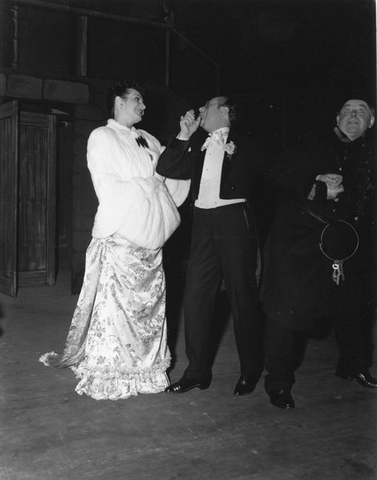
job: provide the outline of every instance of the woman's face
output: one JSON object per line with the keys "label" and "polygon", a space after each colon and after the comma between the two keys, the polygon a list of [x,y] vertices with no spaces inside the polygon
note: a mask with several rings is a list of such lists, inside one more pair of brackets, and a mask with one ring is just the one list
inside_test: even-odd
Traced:
{"label": "woman's face", "polygon": [[124,96],[118,97],[119,105],[118,114],[118,118],[115,118],[117,121],[130,127],[135,124],[141,121],[146,107],[142,95],[137,90],[130,88]]}

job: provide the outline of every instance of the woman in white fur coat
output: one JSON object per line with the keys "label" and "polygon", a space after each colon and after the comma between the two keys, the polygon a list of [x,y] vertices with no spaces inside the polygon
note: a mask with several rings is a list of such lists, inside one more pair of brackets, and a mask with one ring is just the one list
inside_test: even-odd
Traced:
{"label": "woman in white fur coat", "polygon": [[166,371],[170,364],[170,354],[167,344],[165,308],[165,279],[162,262],[162,247],[181,222],[177,207],[184,201],[190,185],[186,182],[165,179],[156,173],[158,158],[163,149],[158,140],[143,130],[137,129],[133,126],[142,120],[145,109],[141,88],[122,82],[111,89],[108,98],[108,105],[113,118],[109,119],[106,126],[95,129],[89,137],[87,153],[88,166],[99,203],[92,232],[92,240],[87,251],[84,281],[62,355],[50,352],[41,357],[40,361],[48,366],[72,368],[79,381],[75,392],[85,394],[97,400],[106,399],[112,400],[125,399],[140,393],[156,393],[164,391],[168,384]]}

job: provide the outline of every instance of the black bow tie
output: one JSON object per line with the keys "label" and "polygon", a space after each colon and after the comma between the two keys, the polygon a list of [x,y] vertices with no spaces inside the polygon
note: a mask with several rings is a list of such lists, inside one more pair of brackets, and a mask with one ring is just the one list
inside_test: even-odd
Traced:
{"label": "black bow tie", "polygon": [[136,141],[139,147],[148,148],[149,146],[147,142],[144,137],[140,136],[136,138]]}

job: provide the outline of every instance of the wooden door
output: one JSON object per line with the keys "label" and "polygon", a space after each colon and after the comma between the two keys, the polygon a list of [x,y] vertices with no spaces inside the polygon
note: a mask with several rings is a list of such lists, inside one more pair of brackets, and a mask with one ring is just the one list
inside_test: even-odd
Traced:
{"label": "wooden door", "polygon": [[18,273],[20,286],[43,284],[51,285],[55,283],[56,227],[56,117],[49,115],[25,112],[20,112],[19,172],[18,225]]}
{"label": "wooden door", "polygon": [[17,292],[17,210],[18,188],[18,105],[18,101],[14,101],[0,106],[0,292],[12,296],[16,296]]}
{"label": "wooden door", "polygon": [[18,102],[14,101],[0,106],[0,292],[15,297],[19,286],[41,284],[51,285],[55,283],[56,226],[56,120],[54,116],[34,113],[20,112]]}

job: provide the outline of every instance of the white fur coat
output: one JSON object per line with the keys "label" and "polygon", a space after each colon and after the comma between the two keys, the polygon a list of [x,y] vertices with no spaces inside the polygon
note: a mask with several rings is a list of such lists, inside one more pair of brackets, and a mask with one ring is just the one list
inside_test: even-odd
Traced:
{"label": "white fur coat", "polygon": [[[150,249],[161,248],[166,241],[180,224],[180,218],[177,208],[187,196],[190,184],[186,181],[165,179],[155,172],[159,156],[163,148],[157,139],[143,130],[131,129],[123,126],[111,118],[106,126],[95,129],[89,137],[87,153],[88,166],[99,203],[92,232],[93,238],[103,238],[117,234],[138,246]],[[141,136],[148,142],[148,148],[140,147],[135,139]]]}

